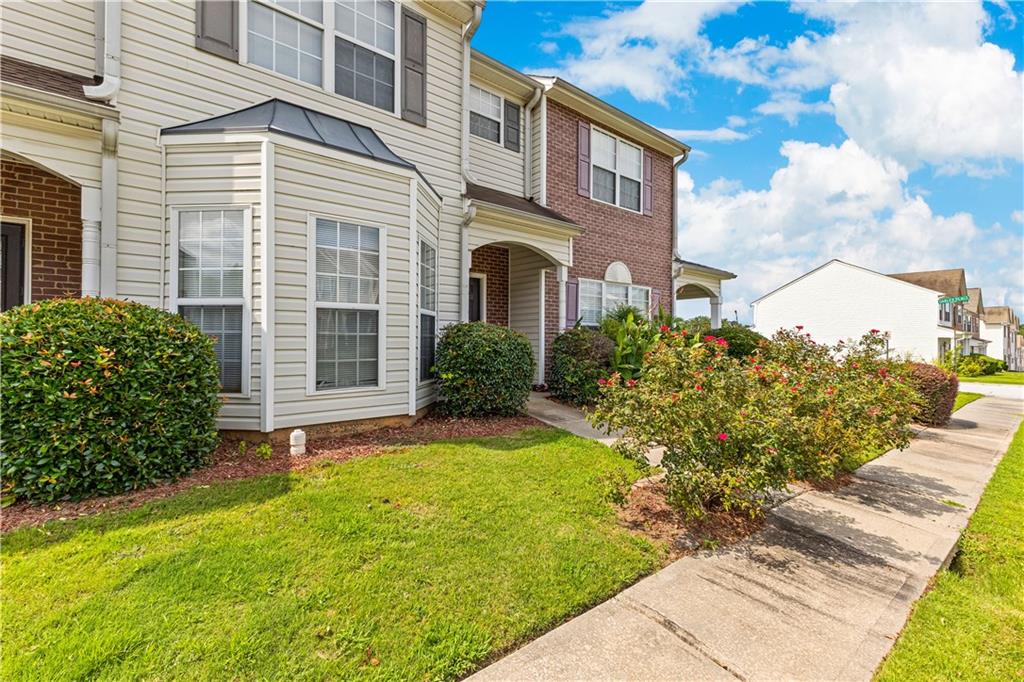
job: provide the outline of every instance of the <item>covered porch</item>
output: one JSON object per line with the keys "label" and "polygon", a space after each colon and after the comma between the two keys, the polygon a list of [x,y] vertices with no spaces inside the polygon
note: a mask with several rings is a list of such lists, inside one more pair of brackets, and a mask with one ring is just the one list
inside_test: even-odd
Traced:
{"label": "covered porch", "polygon": [[721,298],[722,282],[737,277],[734,273],[693,262],[675,258],[673,272],[673,285],[675,293],[675,299],[680,301],[708,299],[710,307],[709,315],[712,329],[719,329],[722,324]]}
{"label": "covered porch", "polygon": [[[469,185],[467,190],[468,216],[464,230],[465,251],[461,319],[465,321],[483,321],[508,327],[522,333],[530,340],[536,363],[535,383],[544,384],[547,321],[557,318],[561,329],[566,317],[566,283],[568,268],[571,264],[571,239],[583,232],[579,226],[556,213],[523,198],[475,185]],[[549,276],[558,282],[556,297],[548,297],[546,283]]]}

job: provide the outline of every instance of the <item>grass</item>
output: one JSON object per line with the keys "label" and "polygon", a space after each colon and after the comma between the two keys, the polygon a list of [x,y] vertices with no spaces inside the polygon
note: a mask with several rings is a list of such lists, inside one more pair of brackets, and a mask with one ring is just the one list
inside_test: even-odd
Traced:
{"label": "grass", "polygon": [[968,404],[983,397],[983,394],[971,392],[958,392],[953,410],[954,412]]}
{"label": "grass", "polygon": [[4,679],[352,679],[453,679],[611,595],[661,564],[665,549],[620,528],[608,499],[613,481],[638,477],[637,469],[605,447],[556,430],[530,429],[510,437],[442,442],[290,474],[280,474],[200,488],[132,510],[12,532],[3,542]]}
{"label": "grass", "polygon": [[1001,384],[1024,385],[1024,372],[1009,372],[1003,371],[993,375],[972,377],[959,376],[960,382],[996,383]]}
{"label": "grass", "polygon": [[944,572],[937,579],[932,590],[918,602],[903,633],[877,675],[878,680],[947,680],[951,679],[994,680],[1021,679],[1024,675],[1024,537],[1020,530],[1024,525],[1024,427],[1021,427],[995,473],[960,542],[960,554],[951,571]]}

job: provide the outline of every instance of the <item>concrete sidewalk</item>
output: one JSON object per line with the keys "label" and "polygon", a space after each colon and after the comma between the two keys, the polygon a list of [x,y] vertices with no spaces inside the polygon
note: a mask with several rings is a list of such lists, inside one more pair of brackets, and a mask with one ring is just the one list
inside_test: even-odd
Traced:
{"label": "concrete sidewalk", "polygon": [[959,386],[960,391],[979,393],[987,396],[1011,399],[1013,400],[1024,401],[1024,385],[990,383],[984,382],[973,382],[968,379],[961,378]]}
{"label": "concrete sidewalk", "polygon": [[474,675],[473,680],[702,680],[706,679],[777,680],[868,680],[891,647],[931,577],[951,559],[958,538],[1020,422],[1024,402],[986,397],[960,410],[947,428],[923,430],[906,451],[891,451],[858,469],[852,483],[833,493],[811,491],[800,494],[769,512],[767,528],[735,546],[685,557]]}

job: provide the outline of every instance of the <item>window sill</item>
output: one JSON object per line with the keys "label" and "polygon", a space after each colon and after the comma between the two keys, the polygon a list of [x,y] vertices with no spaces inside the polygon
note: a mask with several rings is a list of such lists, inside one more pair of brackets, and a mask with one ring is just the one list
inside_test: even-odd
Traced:
{"label": "window sill", "polygon": [[635,215],[644,216],[642,210],[636,210],[613,203],[602,200],[595,197],[591,193],[590,199],[595,202],[625,211]]}
{"label": "window sill", "polygon": [[332,389],[310,391],[307,386],[306,395],[307,398],[347,396],[375,395],[386,391],[386,386],[375,386],[373,387],[351,387]]}

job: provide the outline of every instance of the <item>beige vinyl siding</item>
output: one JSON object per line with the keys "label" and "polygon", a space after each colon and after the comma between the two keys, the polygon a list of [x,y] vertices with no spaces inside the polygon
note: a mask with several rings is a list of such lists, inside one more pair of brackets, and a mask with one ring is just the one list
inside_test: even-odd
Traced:
{"label": "beige vinyl siding", "polygon": [[[541,352],[541,310],[540,305],[542,273],[550,264],[543,256],[523,246],[511,246],[509,250],[509,326],[527,336],[533,348],[535,361],[539,360]],[[534,381],[541,383],[539,376]]]}
{"label": "beige vinyl siding", "polygon": [[[429,241],[436,246],[439,233],[439,222],[441,206],[434,194],[420,181],[418,185],[417,214],[417,227],[419,235],[426,235]],[[436,385],[432,382],[423,383],[419,382],[418,369],[415,378],[417,382],[416,399],[416,409],[420,410],[436,400]],[[419,330],[417,327],[413,339],[415,350],[415,358],[419,358]],[[434,328],[440,332],[440,319]],[[418,324],[419,316],[417,307],[416,319]],[[418,298],[418,287],[416,293]]]}
{"label": "beige vinyl siding", "polygon": [[567,265],[571,262],[571,240],[563,236],[554,236],[542,229],[530,229],[526,227],[511,227],[501,223],[497,217],[479,217],[473,221],[470,230],[470,250],[486,244],[497,242],[519,244],[545,252],[555,261]]}
{"label": "beige vinyl siding", "polygon": [[94,17],[94,2],[86,0],[47,0],[43,2],[23,0],[4,0],[0,5],[0,21],[3,27],[2,54],[14,56],[46,66],[84,75],[93,75],[95,66]]}
{"label": "beige vinyl siding", "polygon": [[[37,116],[58,117],[35,107],[23,107],[11,98],[5,98],[0,116],[0,129],[2,133],[2,147],[6,151],[19,154],[36,163],[85,187],[100,187],[102,143],[99,130],[44,119]],[[38,115],[30,117],[29,111]],[[98,128],[100,124],[97,120],[94,125]]]}
{"label": "beige vinyl siding", "polygon": [[[159,304],[160,155],[156,140],[161,128],[219,115],[276,97],[372,127],[395,152],[413,163],[448,200],[443,210],[440,240],[439,296],[441,320],[458,318],[459,231],[461,220],[460,134],[462,103],[462,58],[461,25],[428,7],[411,1],[411,8],[427,17],[427,127],[414,125],[386,112],[255,67],[239,64],[195,49],[195,11],[193,2],[179,0],[155,3],[131,2],[123,5],[122,58],[122,86],[117,103],[122,116],[119,137],[118,295],[154,305]],[[4,46],[7,54],[58,67],[46,54],[62,51],[42,49],[58,26],[70,23],[55,15],[47,3],[16,6],[19,39]],[[66,14],[92,17],[92,3],[57,3]],[[92,72],[92,33],[88,33],[87,51],[74,60],[82,72]],[[76,34],[83,23],[76,19],[71,33]]]}
{"label": "beige vinyl siding", "polygon": [[[382,173],[367,168],[278,145],[276,149],[275,184],[275,258],[276,262],[275,379],[274,394],[275,428],[408,414],[409,326],[409,264],[410,182],[407,177]],[[308,221],[309,213],[386,229],[386,299],[380,319],[386,321],[385,382],[383,389],[355,389],[343,392],[307,395],[307,371],[316,371],[314,366],[307,367],[307,297]]]}
{"label": "beige vinyl siding", "polygon": [[202,145],[168,148],[166,162],[166,194],[168,223],[166,260],[168,275],[165,280],[165,300],[169,306],[172,295],[169,270],[171,261],[170,223],[171,209],[196,205],[249,207],[252,211],[252,290],[251,311],[250,394],[248,398],[229,397],[221,409],[218,425],[224,429],[259,430],[260,377],[261,357],[262,283],[260,255],[262,217],[263,213],[260,194],[261,165],[260,146],[256,144],[236,144],[232,145]]}
{"label": "beige vinyl siding", "polygon": [[540,101],[534,109],[531,115],[531,171],[531,197],[543,205],[546,204],[546,197],[542,196],[542,175],[544,171],[542,167],[542,146],[543,130],[545,116],[546,98],[542,97]]}
{"label": "beige vinyl siding", "polygon": [[[520,152],[514,152],[505,148],[503,142],[500,144],[469,134],[470,169],[472,176],[482,185],[518,196],[523,196],[525,189],[525,136],[522,129],[525,118],[524,102],[487,83],[474,80],[472,84],[490,92],[514,102],[521,107],[520,124]],[[504,140],[504,123],[502,129],[502,140]]]}

